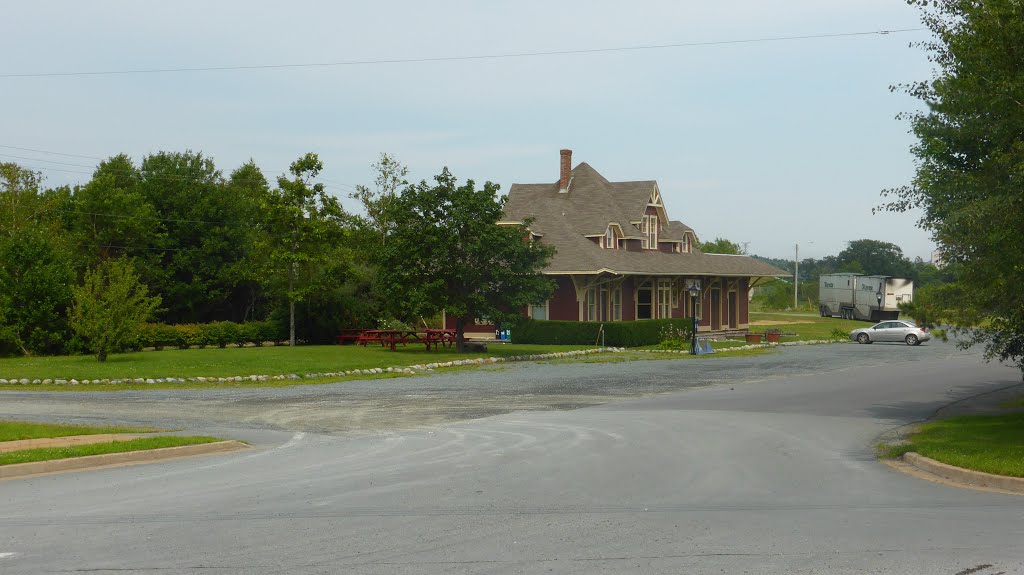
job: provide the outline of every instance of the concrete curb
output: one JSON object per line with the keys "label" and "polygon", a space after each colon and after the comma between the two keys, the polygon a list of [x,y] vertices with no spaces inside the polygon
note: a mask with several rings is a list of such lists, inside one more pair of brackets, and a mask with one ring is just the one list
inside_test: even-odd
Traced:
{"label": "concrete curb", "polygon": [[28,476],[92,469],[152,462],[170,459],[217,453],[226,453],[248,448],[248,445],[237,441],[221,441],[211,443],[164,448],[97,455],[46,461],[0,466],[0,479],[22,478]]}
{"label": "concrete curb", "polygon": [[1024,495],[1024,478],[1004,476],[961,468],[946,464],[923,456],[914,452],[908,452],[901,457],[903,461],[917,469],[954,483],[972,487],[995,489]]}

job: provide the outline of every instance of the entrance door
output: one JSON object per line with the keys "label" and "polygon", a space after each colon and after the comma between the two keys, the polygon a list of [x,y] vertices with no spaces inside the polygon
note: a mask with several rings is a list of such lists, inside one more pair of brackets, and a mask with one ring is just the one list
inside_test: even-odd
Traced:
{"label": "entrance door", "polygon": [[737,291],[730,291],[727,296],[728,316],[728,324],[730,328],[735,329],[738,327],[738,316],[737,295]]}
{"label": "entrance door", "polygon": [[710,307],[711,305],[710,315],[711,329],[718,332],[721,328],[721,313],[720,290],[719,288],[712,288],[710,292]]}

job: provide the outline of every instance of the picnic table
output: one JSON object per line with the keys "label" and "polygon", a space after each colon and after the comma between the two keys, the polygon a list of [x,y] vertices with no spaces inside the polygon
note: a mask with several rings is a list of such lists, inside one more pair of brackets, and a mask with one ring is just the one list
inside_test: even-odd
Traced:
{"label": "picnic table", "polygon": [[365,330],[361,329],[343,329],[340,334],[336,336],[338,345],[343,345],[351,343],[358,343],[362,335]]}
{"label": "picnic table", "polygon": [[448,347],[453,345],[456,339],[456,330],[444,329],[426,329],[420,338],[426,345],[429,352],[432,344],[435,351],[439,346]]}
{"label": "picnic table", "polygon": [[410,342],[416,342],[425,344],[428,351],[436,349],[440,346],[449,347],[454,343],[456,334],[455,330],[439,329],[427,329],[420,332],[409,330],[362,330],[358,337],[357,344],[365,346],[372,342],[380,342],[382,346],[388,347],[394,352],[400,342],[404,347]]}

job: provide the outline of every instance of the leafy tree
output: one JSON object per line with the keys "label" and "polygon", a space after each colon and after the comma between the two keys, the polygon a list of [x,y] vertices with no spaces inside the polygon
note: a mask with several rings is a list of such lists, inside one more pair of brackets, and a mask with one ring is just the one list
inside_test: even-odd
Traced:
{"label": "leafy tree", "polygon": [[60,222],[55,218],[53,202],[39,191],[40,175],[15,164],[0,164],[0,353],[57,353],[63,351],[67,335],[66,311],[70,298],[70,286],[75,278],[69,252],[60,233]]}
{"label": "leafy tree", "polygon": [[139,190],[141,175],[128,156],[122,154],[100,162],[91,179],[87,184],[75,190],[67,216],[72,237],[81,255],[84,267],[89,267],[107,259],[119,257],[129,252],[146,254],[146,249],[153,245],[159,234],[159,219],[155,208]]}
{"label": "leafy tree", "polygon": [[296,345],[295,318],[296,304],[343,282],[351,256],[346,253],[344,244],[348,216],[336,198],[325,193],[323,184],[311,182],[324,167],[315,153],[310,153],[290,164],[291,178],[280,176],[277,180],[277,187],[269,192],[264,201],[264,218],[261,242],[263,255],[265,283],[278,293],[283,293],[289,308],[289,341],[292,346]]}
{"label": "leafy tree", "polygon": [[105,361],[109,353],[122,349],[138,337],[140,327],[154,315],[161,302],[160,296],[148,297],[148,287],[141,283],[130,262],[126,259],[107,260],[96,268],[86,271],[82,285],[73,289],[74,301],[70,316],[70,323],[75,332],[84,338],[90,351],[96,355],[98,361]]}
{"label": "leafy tree", "polygon": [[0,342],[0,348],[28,355],[34,353],[62,353],[67,337],[66,311],[71,299],[70,286],[74,283],[75,274],[70,254],[59,238],[54,236],[49,229],[40,225],[23,229],[14,236],[0,236],[0,321],[4,322],[0,330],[5,334]]}
{"label": "leafy tree", "polygon": [[392,213],[394,226],[380,257],[380,285],[396,316],[402,319],[435,315],[443,310],[456,318],[457,348],[463,350],[465,324],[479,318],[497,320],[514,317],[524,306],[545,301],[553,292],[553,284],[540,273],[554,252],[552,247],[526,240],[530,234],[524,225],[499,227],[505,200],[497,197],[498,185],[488,182],[478,191],[472,179],[460,186],[446,167],[435,179],[436,186],[424,181],[406,188],[397,199]]}
{"label": "leafy tree", "polygon": [[904,277],[911,275],[911,263],[904,255],[901,248],[895,244],[878,240],[866,239],[862,239],[849,242],[847,248],[840,252],[836,258],[841,271],[860,273],[871,275],[886,275]]}
{"label": "leafy tree", "polygon": [[905,115],[918,141],[911,149],[917,160],[917,172],[911,184],[882,192],[890,200],[881,209],[900,212],[919,207],[924,212],[918,224],[931,233],[955,275],[957,285],[934,295],[932,305],[950,312],[969,308],[972,317],[986,319],[984,330],[962,319],[956,323],[971,335],[967,342],[985,344],[986,356],[1014,362],[1024,369],[1024,237],[1021,225],[1024,217],[1024,106],[1024,4],[1016,0],[990,0],[982,3],[963,0],[908,0],[920,9],[924,23],[935,37],[921,44],[938,70],[933,79],[897,87],[927,104],[926,110]]}
{"label": "leafy tree", "polygon": [[399,162],[392,156],[386,153],[382,153],[378,162],[371,166],[377,174],[375,180],[376,189],[372,190],[362,185],[357,186],[355,192],[350,194],[350,197],[359,201],[366,212],[369,226],[379,237],[381,245],[385,243],[388,235],[394,226],[393,218],[390,213],[393,209],[396,201],[398,189],[408,183],[405,179],[408,173],[408,168]]}
{"label": "leafy tree", "polygon": [[24,168],[14,163],[0,163],[0,234],[12,236],[27,228],[47,219],[53,207],[40,196],[39,187],[42,180],[41,174]]}
{"label": "leafy tree", "polygon": [[232,261],[230,269],[224,271],[224,275],[231,278],[232,289],[226,301],[230,309],[227,317],[239,321],[264,320],[268,314],[266,293],[259,270],[261,266],[259,246],[259,228],[264,216],[262,209],[267,203],[270,191],[269,183],[254,161],[250,160],[232,172],[226,184],[226,194],[235,205],[238,225],[236,229],[239,252],[237,258]]}
{"label": "leafy tree", "polygon": [[145,157],[139,169],[141,180],[139,187],[144,198],[155,207],[160,220],[154,225],[160,232],[152,247],[142,248],[139,253],[152,252],[155,262],[140,266],[144,279],[153,290],[162,296],[166,310],[162,317],[167,321],[177,323],[224,319],[231,311],[226,305],[240,281],[244,280],[239,263],[244,261],[251,227],[245,216],[245,202],[232,196],[213,160],[198,153],[188,151],[181,153],[161,152]]}
{"label": "leafy tree", "polygon": [[704,253],[719,254],[724,254],[739,255],[744,253],[742,247],[738,244],[724,238],[717,237],[714,241],[699,242],[698,248]]}

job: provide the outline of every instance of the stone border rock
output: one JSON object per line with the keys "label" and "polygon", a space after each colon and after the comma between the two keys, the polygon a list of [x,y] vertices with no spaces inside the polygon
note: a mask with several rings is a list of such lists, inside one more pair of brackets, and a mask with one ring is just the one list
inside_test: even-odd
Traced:
{"label": "stone border rock", "polygon": [[236,441],[220,441],[209,443],[174,447],[132,451],[54,460],[0,466],[0,480],[55,473],[153,462],[169,459],[219,453],[225,453],[250,448],[247,444]]}
{"label": "stone border rock", "polygon": [[518,361],[532,361],[571,357],[600,353],[628,351],[624,348],[606,347],[562,352],[503,357],[476,358],[396,367],[359,369],[336,372],[310,373],[304,374],[228,376],[224,377],[186,377],[91,379],[0,379],[0,384],[41,385],[120,384],[208,383],[217,383],[297,380],[383,374],[414,375],[419,372],[429,372],[435,369],[461,366],[494,364]]}
{"label": "stone border rock", "polygon": [[994,489],[1024,495],[1024,478],[997,475],[958,467],[943,463],[926,457],[914,452],[907,452],[902,457],[902,461],[917,469],[945,480],[962,486]]}

